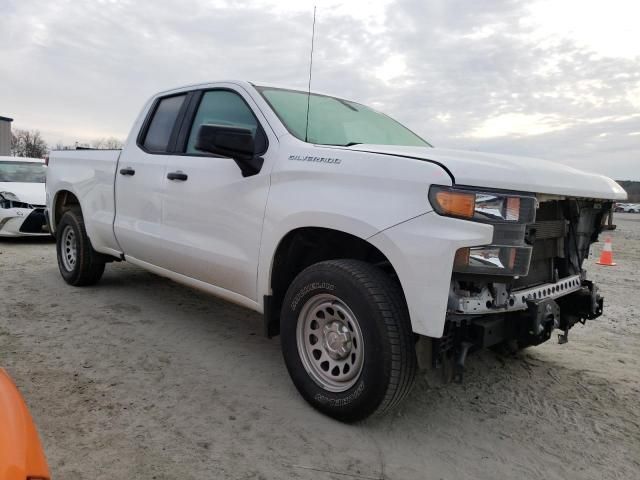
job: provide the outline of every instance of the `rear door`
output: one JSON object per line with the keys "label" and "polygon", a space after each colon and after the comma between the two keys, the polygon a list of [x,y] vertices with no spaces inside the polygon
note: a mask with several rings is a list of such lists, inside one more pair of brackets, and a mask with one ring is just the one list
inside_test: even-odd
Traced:
{"label": "rear door", "polygon": [[[256,301],[256,285],[259,248],[270,181],[269,175],[278,142],[252,99],[244,90],[228,87],[195,92],[188,109],[176,149],[180,152],[167,159],[166,201],[162,213],[164,239],[172,253],[164,258],[166,268],[173,271],[241,295]],[[204,124],[226,125],[247,128],[253,131],[257,153],[265,160],[261,171],[255,175],[244,178],[240,169],[232,158],[203,153],[195,149],[196,138],[199,127]]]}
{"label": "rear door", "polygon": [[180,119],[186,107],[188,94],[183,93],[157,99],[150,109],[135,143],[128,144],[121,154],[118,164],[115,183],[116,211],[114,231],[120,247],[127,257],[131,257],[159,266],[165,253],[162,226],[162,215],[164,200],[165,172],[168,160],[173,152]]}

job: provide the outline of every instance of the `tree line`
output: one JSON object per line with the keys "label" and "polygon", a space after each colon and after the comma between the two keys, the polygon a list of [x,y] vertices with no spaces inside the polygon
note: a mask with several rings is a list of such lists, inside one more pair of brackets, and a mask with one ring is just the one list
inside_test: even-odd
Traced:
{"label": "tree line", "polygon": [[94,139],[87,143],[75,142],[74,146],[65,145],[59,142],[51,149],[38,130],[14,129],[12,132],[10,152],[12,156],[35,158],[43,158],[52,150],[63,150],[74,149],[78,147],[101,149],[117,149],[122,148],[123,142],[115,137],[101,138]]}

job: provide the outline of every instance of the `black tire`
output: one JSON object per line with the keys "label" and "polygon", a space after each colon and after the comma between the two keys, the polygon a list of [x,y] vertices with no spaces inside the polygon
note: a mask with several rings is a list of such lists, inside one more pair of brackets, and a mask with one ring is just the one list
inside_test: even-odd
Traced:
{"label": "black tire", "polygon": [[[104,256],[93,249],[86,231],[81,211],[78,207],[74,207],[63,214],[58,224],[56,232],[56,241],[57,259],[60,272],[65,281],[69,284],[75,286],[86,286],[96,284],[102,276],[105,268],[105,260]],[[75,260],[71,268],[67,267],[63,259],[66,246],[63,245],[65,233],[67,229],[71,229],[75,237],[73,242],[75,245]],[[69,261],[65,262],[69,265]]]}
{"label": "black tire", "polygon": [[[323,413],[341,421],[350,422],[361,420],[373,414],[383,414],[397,405],[409,392],[412,387],[417,367],[414,336],[411,327],[407,307],[399,285],[379,268],[361,261],[353,260],[333,260],[317,263],[307,268],[296,277],[286,293],[281,314],[281,344],[286,366],[297,389],[312,406]],[[323,295],[335,297],[350,309],[357,319],[364,346],[361,351],[363,358],[359,375],[350,381],[356,382],[346,390],[338,392],[328,390],[317,382],[303,361],[304,353],[300,353],[298,325],[300,314],[304,307]]]}

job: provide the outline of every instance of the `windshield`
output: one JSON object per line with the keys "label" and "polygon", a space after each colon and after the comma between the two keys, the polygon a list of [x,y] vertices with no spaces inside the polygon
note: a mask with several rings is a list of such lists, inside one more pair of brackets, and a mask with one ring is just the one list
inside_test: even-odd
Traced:
{"label": "windshield", "polygon": [[[318,144],[348,146],[358,144],[396,145],[405,146],[432,146],[396,121],[381,113],[360,104],[325,95],[313,94],[309,98],[306,92],[266,87],[256,87],[292,135],[303,141]],[[307,104],[309,100],[309,121],[307,133]]]}
{"label": "windshield", "polygon": [[35,183],[44,183],[46,171],[44,164],[33,162],[6,162],[2,161],[0,164],[0,182],[12,182]]}

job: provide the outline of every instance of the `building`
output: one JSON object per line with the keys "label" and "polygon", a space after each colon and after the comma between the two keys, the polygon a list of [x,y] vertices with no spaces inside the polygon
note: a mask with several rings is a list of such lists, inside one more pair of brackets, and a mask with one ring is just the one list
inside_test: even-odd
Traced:
{"label": "building", "polygon": [[0,116],[0,156],[6,156],[10,155],[11,151],[11,141],[12,137],[11,132],[11,122],[14,120],[11,118]]}

